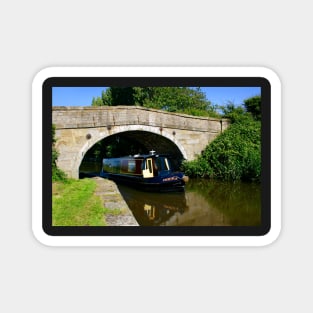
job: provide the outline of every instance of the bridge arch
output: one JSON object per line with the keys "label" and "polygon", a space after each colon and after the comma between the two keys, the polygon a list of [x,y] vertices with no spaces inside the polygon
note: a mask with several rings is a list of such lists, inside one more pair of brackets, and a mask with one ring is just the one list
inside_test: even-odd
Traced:
{"label": "bridge arch", "polygon": [[[115,127],[109,133],[106,129],[102,132],[86,135],[87,138],[90,137],[81,148],[75,158],[75,162],[73,165],[72,172],[78,173],[74,175],[78,175],[80,166],[86,154],[96,143],[113,137],[120,136],[129,140],[138,142],[145,147],[144,153],[153,150],[161,154],[168,154],[179,160],[187,159],[187,154],[183,146],[175,136],[175,131],[169,132],[170,131],[159,130],[161,128],[142,125],[130,125]],[[128,154],[132,154],[130,150]],[[140,151],[135,152],[139,153]]]}

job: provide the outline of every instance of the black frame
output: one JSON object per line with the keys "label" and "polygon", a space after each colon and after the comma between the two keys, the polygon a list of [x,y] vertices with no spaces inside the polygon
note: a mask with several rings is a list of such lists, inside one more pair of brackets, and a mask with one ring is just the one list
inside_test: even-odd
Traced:
{"label": "black frame", "polygon": [[[270,231],[271,225],[271,86],[268,80],[262,77],[51,77],[44,81],[42,87],[42,148],[42,226],[45,233],[52,236],[264,236]],[[195,86],[208,87],[261,87],[261,107],[262,113],[261,126],[261,136],[262,140],[261,147],[262,158],[261,171],[261,226],[166,226],[162,227],[148,226],[131,227],[123,226],[52,226],[52,146],[51,130],[52,126],[52,87],[97,87],[110,86],[125,87],[129,86],[150,87],[156,86],[165,87],[172,86],[191,87]]]}

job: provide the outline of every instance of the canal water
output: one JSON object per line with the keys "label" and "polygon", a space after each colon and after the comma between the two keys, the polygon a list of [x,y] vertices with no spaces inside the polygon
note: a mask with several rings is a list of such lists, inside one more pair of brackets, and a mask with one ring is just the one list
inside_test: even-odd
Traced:
{"label": "canal water", "polygon": [[167,193],[154,193],[137,190],[127,186],[121,185],[118,186],[121,193],[139,224],[145,226],[258,226],[261,222],[261,200],[260,185],[256,184],[250,184],[239,182],[233,183],[199,179],[190,179],[185,188],[185,192]]}
{"label": "canal water", "polygon": [[[185,192],[154,193],[139,190],[123,185],[118,185],[121,194],[131,210],[139,225],[146,226],[259,226],[261,223],[261,188],[260,184],[252,183],[234,182],[225,182],[202,179],[190,179],[185,188]],[[81,171],[86,173],[81,177],[99,173],[99,168],[94,165],[85,164]]]}

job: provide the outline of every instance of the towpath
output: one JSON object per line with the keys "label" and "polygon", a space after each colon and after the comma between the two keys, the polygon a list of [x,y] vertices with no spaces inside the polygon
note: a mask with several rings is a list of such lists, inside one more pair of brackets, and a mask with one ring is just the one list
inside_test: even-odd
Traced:
{"label": "towpath", "polygon": [[138,222],[137,222],[127,204],[121,195],[116,184],[110,180],[98,177],[91,178],[96,181],[97,185],[96,190],[94,194],[100,197],[105,208],[112,210],[118,209],[120,212],[120,214],[106,214],[105,219],[108,226],[139,226]]}

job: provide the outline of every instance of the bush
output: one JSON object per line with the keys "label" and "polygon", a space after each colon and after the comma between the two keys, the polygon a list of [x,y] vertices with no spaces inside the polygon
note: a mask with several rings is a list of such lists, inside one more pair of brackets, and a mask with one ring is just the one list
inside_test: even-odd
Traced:
{"label": "bush", "polygon": [[60,181],[65,181],[67,179],[67,175],[61,170],[56,166],[53,166],[52,169],[52,180],[53,182]]}
{"label": "bush", "polygon": [[203,158],[198,158],[200,159],[187,162],[189,161],[184,161],[182,165],[184,170],[185,174],[191,177],[202,177],[200,178],[209,177],[213,177],[213,170],[209,165]]}
{"label": "bush", "polygon": [[58,153],[55,148],[55,141],[56,143],[55,134],[55,125],[52,125],[52,181],[63,181],[67,179],[67,177],[65,173],[60,169],[57,167],[56,162],[56,161],[58,157]]}
{"label": "bush", "polygon": [[189,162],[184,162],[183,167],[186,174],[192,177],[204,177],[215,178],[225,180],[242,180],[259,181],[261,174],[261,123],[252,119],[249,115],[244,115],[244,117],[236,119],[236,121],[210,144],[206,147],[201,156],[196,160]]}

